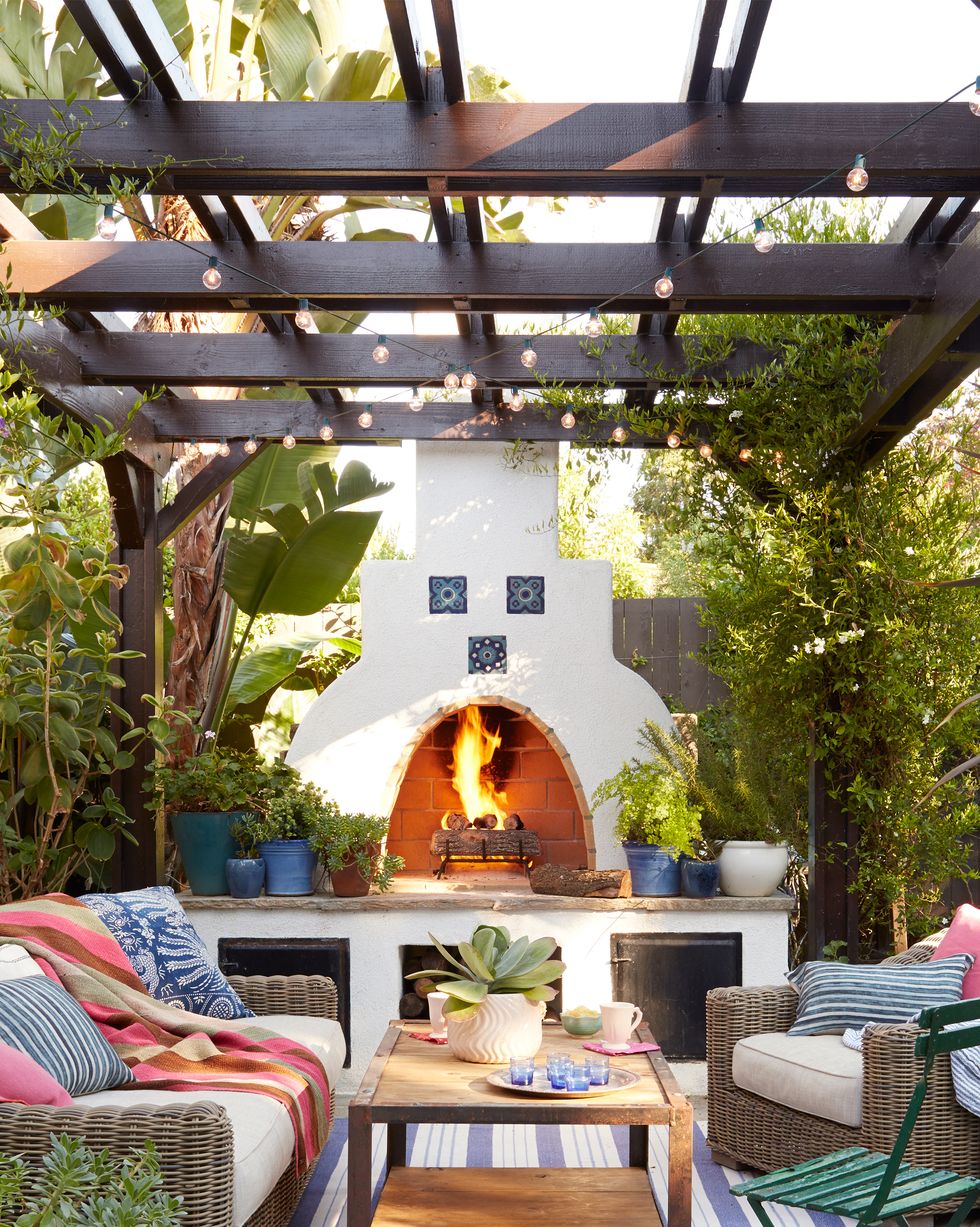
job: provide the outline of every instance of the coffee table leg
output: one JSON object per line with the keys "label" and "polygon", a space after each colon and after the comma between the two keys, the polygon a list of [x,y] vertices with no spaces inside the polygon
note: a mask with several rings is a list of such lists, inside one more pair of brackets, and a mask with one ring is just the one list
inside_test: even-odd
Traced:
{"label": "coffee table leg", "polygon": [[404,1167],[406,1163],[407,1152],[406,1137],[406,1122],[388,1122],[387,1127],[387,1161],[389,1169],[393,1167]]}
{"label": "coffee table leg", "polygon": [[369,1227],[372,1217],[372,1182],[371,1175],[372,1153],[372,1131],[370,1111],[363,1107],[356,1107],[352,1104],[349,1109],[348,1122],[348,1154],[347,1221],[348,1227]]}
{"label": "coffee table leg", "polygon": [[629,1130],[629,1166],[646,1170],[649,1162],[649,1144],[648,1127],[644,1125],[630,1125]]}
{"label": "coffee table leg", "polygon": [[693,1109],[688,1102],[682,1107],[675,1107],[668,1131],[669,1160],[668,1165],[668,1227],[691,1227],[691,1212],[693,1144]]}

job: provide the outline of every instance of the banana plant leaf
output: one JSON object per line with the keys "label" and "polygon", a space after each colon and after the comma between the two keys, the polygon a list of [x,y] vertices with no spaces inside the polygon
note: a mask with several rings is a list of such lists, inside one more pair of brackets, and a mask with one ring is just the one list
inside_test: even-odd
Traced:
{"label": "banana plant leaf", "polygon": [[324,636],[295,634],[281,637],[258,648],[242,657],[229,688],[227,706],[228,715],[240,704],[250,704],[263,695],[274,691],[293,674],[303,657],[319,645]]}
{"label": "banana plant leaf", "polygon": [[229,517],[243,525],[256,524],[261,509],[288,503],[303,504],[298,475],[299,465],[305,461],[329,461],[337,456],[337,449],[314,444],[300,445],[290,450],[279,447],[267,447],[243,470],[236,476],[229,512]]}

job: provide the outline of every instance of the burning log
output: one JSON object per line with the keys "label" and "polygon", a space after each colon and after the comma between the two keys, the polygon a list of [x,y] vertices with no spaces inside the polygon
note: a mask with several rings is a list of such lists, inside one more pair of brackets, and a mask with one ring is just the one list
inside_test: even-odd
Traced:
{"label": "burning log", "polygon": [[464,814],[459,812],[453,812],[446,815],[442,822],[445,829],[456,831],[464,830],[468,828],[469,824],[468,820]]}
{"label": "burning log", "polygon": [[494,830],[497,826],[497,818],[495,814],[487,813],[474,819],[472,823],[472,828],[480,830]]}
{"label": "burning log", "polygon": [[525,825],[522,820],[519,814],[515,813],[509,814],[504,823],[505,830],[521,830],[525,829]]}

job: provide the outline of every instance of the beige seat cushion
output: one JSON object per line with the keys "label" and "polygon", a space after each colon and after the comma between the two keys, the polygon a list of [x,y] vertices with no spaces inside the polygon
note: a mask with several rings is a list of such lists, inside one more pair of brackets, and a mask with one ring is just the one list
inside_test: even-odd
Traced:
{"label": "beige seat cushion", "polygon": [[222,1025],[229,1030],[241,1030],[253,1024],[275,1032],[310,1048],[323,1064],[331,1090],[336,1088],[346,1054],[346,1043],[340,1023],[330,1019],[282,1014],[226,1021]]}
{"label": "beige seat cushion", "polygon": [[119,1091],[115,1090],[75,1097],[73,1103],[86,1107],[133,1107],[140,1103],[151,1105],[187,1104],[203,1101],[218,1104],[227,1111],[234,1134],[233,1227],[241,1227],[268,1196],[292,1159],[294,1148],[294,1133],[288,1112],[282,1104],[267,1095],[231,1091],[189,1092],[150,1090]]}
{"label": "beige seat cushion", "polygon": [[784,1033],[762,1033],[739,1041],[733,1050],[732,1079],[740,1088],[787,1107],[848,1126],[857,1127],[861,1125],[863,1064],[861,1053],[844,1046],[839,1035],[791,1036]]}

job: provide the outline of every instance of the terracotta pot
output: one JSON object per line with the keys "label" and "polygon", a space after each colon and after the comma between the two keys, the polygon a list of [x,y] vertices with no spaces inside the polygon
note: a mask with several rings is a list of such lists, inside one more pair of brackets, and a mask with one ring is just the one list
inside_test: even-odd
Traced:
{"label": "terracotta pot", "polygon": [[[340,870],[330,872],[330,879],[334,894],[341,897],[358,897],[367,895],[370,891],[371,881],[363,876],[356,862],[352,859],[344,864]],[[367,851],[373,865],[380,852],[380,845],[373,844],[368,846]]]}
{"label": "terracotta pot", "polygon": [[533,1057],[542,1045],[542,1021],[545,1011],[544,1002],[530,1002],[520,993],[505,994],[492,994],[486,997],[472,1017],[457,1021],[451,1014],[447,1016],[448,1045],[453,1055],[462,1060],[475,1063],[505,1063],[512,1057]]}

